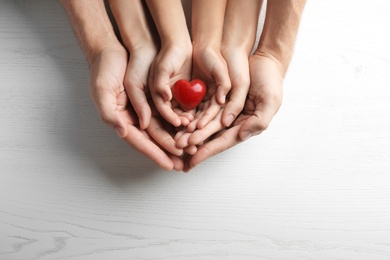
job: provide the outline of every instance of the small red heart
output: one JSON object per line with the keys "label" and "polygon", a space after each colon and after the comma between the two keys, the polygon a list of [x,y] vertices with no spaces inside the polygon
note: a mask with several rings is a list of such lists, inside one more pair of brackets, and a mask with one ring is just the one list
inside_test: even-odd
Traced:
{"label": "small red heart", "polygon": [[172,88],[172,92],[173,96],[182,108],[186,110],[190,110],[196,108],[200,103],[203,99],[206,93],[206,86],[204,82],[198,79],[195,79],[190,82],[185,80],[181,79],[174,84]]}

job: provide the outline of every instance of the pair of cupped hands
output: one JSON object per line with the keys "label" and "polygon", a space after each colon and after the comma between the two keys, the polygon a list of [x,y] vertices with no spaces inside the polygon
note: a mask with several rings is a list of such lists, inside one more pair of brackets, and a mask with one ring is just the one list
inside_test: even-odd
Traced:
{"label": "pair of cupped hands", "polygon": [[[283,71],[276,57],[258,50],[251,54],[251,48],[237,44],[222,43],[218,46],[202,43],[193,44],[189,37],[174,41],[162,42],[158,45],[153,37],[145,37],[141,44],[135,45],[118,19],[118,26],[123,40],[113,39],[97,52],[90,61],[90,88],[92,98],[103,121],[112,128],[118,135],[132,147],[148,157],[165,170],[188,171],[210,157],[223,151],[265,130],[280,107],[282,100]],[[196,109],[188,111],[183,110],[172,96],[171,88],[178,79],[201,79],[207,86],[206,96]]]}

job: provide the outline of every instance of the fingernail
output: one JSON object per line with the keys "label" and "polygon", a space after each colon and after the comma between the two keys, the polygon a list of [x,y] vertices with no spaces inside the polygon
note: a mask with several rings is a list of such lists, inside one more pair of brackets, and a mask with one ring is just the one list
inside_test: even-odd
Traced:
{"label": "fingernail", "polygon": [[122,138],[124,137],[124,130],[120,127],[115,127],[114,130],[119,137]]}
{"label": "fingernail", "polygon": [[222,95],[224,96],[221,96],[221,103],[224,104],[226,100],[226,95]]}
{"label": "fingernail", "polygon": [[235,118],[233,114],[229,114],[226,119],[225,122],[226,126],[230,126],[233,122]]}
{"label": "fingernail", "polygon": [[249,131],[244,131],[241,136],[241,139],[244,141],[249,139],[252,135],[253,134]]}

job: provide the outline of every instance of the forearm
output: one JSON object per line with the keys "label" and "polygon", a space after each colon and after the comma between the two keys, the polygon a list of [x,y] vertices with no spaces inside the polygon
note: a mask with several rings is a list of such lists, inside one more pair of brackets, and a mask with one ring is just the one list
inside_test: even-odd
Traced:
{"label": "forearm", "polygon": [[152,34],[151,34],[148,22],[143,5],[141,0],[110,0],[109,2],[113,14],[118,25],[121,36],[125,46],[131,52],[141,47],[146,47],[146,45],[154,46],[154,42]]}
{"label": "forearm", "polygon": [[106,11],[103,1],[91,0],[60,0],[61,3],[67,14],[72,27],[89,64],[92,64],[95,56],[112,42],[117,40],[112,26]]}
{"label": "forearm", "polygon": [[269,56],[277,61],[283,74],[284,75],[287,70],[293,51],[295,41],[302,14],[306,1],[307,0],[268,0],[267,5],[265,23],[258,47],[256,51],[256,54]]}
{"label": "forearm", "polygon": [[161,39],[162,45],[172,45],[181,44],[190,45],[190,38],[182,5],[180,0],[146,0],[146,2],[150,11],[157,28],[159,34]]}
{"label": "forearm", "polygon": [[252,49],[256,39],[256,37],[258,22],[261,6],[263,1],[261,0],[254,1],[254,0],[245,1],[239,0],[228,0],[227,3],[225,18],[224,22],[223,33],[222,48],[238,48],[243,49],[249,54]]}
{"label": "forearm", "polygon": [[197,46],[204,47],[203,45],[213,46],[219,49],[221,44],[225,13],[227,0],[193,0],[192,3],[192,41],[195,49]]}

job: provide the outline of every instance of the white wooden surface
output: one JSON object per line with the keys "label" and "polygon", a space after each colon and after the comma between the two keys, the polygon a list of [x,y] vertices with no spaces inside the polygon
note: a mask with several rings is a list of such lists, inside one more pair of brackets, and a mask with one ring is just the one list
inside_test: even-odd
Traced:
{"label": "white wooden surface", "polygon": [[25,1],[1,0],[0,7],[0,260],[49,259],[137,259],[230,260],[289,259],[390,260],[390,5],[384,0],[350,0],[308,1],[304,15],[294,57],[285,82],[285,96],[283,105],[271,126],[265,133],[210,159],[188,174],[163,171],[123,143],[100,121],[88,95],[88,67],[62,9],[56,0]]}

